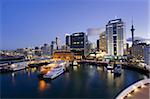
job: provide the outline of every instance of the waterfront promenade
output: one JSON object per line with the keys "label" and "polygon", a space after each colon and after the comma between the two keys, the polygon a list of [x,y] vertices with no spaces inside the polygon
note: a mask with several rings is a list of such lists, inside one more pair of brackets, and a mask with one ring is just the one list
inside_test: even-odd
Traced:
{"label": "waterfront promenade", "polygon": [[116,98],[117,99],[149,99],[149,95],[150,83],[150,79],[143,79],[145,80],[141,80],[131,85],[120,93]]}
{"label": "waterfront promenade", "polygon": [[150,97],[150,84],[145,85],[143,88],[141,88],[135,92],[133,93],[129,96],[124,99],[149,99]]}

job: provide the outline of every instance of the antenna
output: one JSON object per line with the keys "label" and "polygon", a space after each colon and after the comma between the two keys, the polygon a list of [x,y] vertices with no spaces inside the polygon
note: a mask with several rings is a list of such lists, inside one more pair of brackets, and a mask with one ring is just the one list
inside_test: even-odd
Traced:
{"label": "antenna", "polygon": [[133,24],[133,15],[132,17],[132,26]]}

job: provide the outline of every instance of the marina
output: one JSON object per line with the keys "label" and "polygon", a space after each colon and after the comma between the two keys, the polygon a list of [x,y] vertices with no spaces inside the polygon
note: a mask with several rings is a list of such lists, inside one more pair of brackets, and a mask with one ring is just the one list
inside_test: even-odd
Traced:
{"label": "marina", "polygon": [[148,16],[149,0],[122,0],[123,2],[116,0],[42,0],[1,0],[2,28],[2,32],[0,52],[0,99],[7,99],[11,98],[18,99],[50,99],[58,98],[63,99],[64,98],[72,99],[70,98],[78,99],[82,98],[89,99],[150,99],[149,88],[150,90],[150,35],[148,35],[150,29],[146,25],[148,21]]}
{"label": "marina", "polygon": [[105,98],[115,98],[123,89],[127,87],[133,83],[142,79],[145,78],[145,75],[138,73],[139,72],[123,69],[122,70],[122,74],[119,76],[114,75],[114,73],[111,73],[107,72],[103,66],[98,66],[85,64],[81,64],[77,66],[69,66],[68,71],[69,72],[65,72],[55,79],[51,80],[49,79],[45,79],[37,77],[37,76],[39,72],[40,68],[28,68],[20,71],[4,73],[0,75],[1,83],[4,86],[1,86],[1,94],[2,98],[63,98]]}

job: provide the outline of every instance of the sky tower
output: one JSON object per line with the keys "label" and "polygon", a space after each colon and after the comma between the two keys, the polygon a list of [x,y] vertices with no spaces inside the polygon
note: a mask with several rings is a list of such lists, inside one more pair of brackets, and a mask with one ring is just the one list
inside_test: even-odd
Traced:
{"label": "sky tower", "polygon": [[132,38],[132,45],[134,45],[134,32],[135,30],[133,24],[133,18],[132,20],[132,24],[131,28]]}

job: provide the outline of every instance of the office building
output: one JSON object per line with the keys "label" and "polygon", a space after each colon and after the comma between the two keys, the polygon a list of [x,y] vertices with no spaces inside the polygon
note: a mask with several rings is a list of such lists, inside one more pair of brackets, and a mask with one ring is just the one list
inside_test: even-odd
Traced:
{"label": "office building", "polygon": [[116,56],[120,56],[124,55],[124,52],[126,48],[125,33],[125,27],[124,22],[120,19],[116,19],[114,20],[110,20],[106,26],[106,35],[107,47],[107,51],[108,55]]}
{"label": "office building", "polygon": [[144,63],[147,63],[145,64],[150,65],[150,45],[149,43],[146,47],[145,45],[144,52]]}
{"label": "office building", "polygon": [[51,50],[50,46],[48,44],[44,44],[41,48],[42,54],[45,55],[50,55],[51,54],[50,50]]}
{"label": "office building", "polygon": [[61,41],[59,37],[56,37],[55,41],[56,47],[55,49],[58,50],[60,50],[62,45],[61,46]]}
{"label": "office building", "polygon": [[100,41],[98,38],[97,43],[97,51],[99,51],[100,47],[100,43],[99,45]]}
{"label": "office building", "polygon": [[76,59],[80,59],[84,58],[87,54],[87,40],[88,42],[86,34],[84,32],[80,32],[78,33],[74,33],[71,35],[70,36],[70,49],[74,54]]}
{"label": "office building", "polygon": [[66,45],[65,43],[66,49],[67,50],[71,49],[70,48],[70,44],[71,40],[70,41],[70,36],[71,35],[67,34],[65,36],[66,40],[65,38],[66,42]]}
{"label": "office building", "polygon": [[99,50],[102,52],[107,52],[106,45],[106,32],[102,32],[101,34],[100,32],[100,37],[99,46]]}
{"label": "office building", "polygon": [[133,58],[140,60],[144,60],[144,48],[148,45],[145,43],[143,43],[138,40],[135,40],[133,45],[132,46],[131,51]]}

